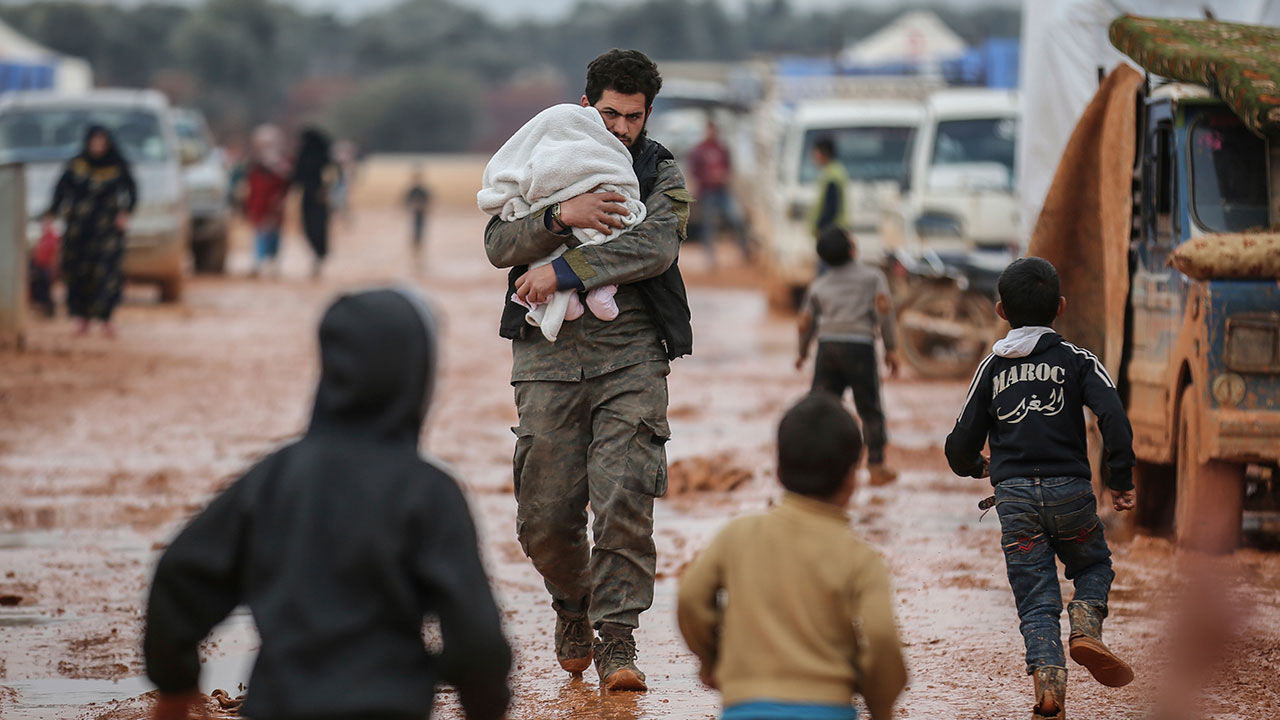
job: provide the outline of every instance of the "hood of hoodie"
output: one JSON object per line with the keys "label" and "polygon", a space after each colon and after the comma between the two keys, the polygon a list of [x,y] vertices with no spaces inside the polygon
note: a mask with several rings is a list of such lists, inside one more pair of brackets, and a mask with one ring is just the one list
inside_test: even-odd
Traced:
{"label": "hood of hoodie", "polygon": [[1056,344],[1059,336],[1053,328],[1042,326],[1026,326],[1013,329],[1002,339],[993,344],[993,352],[998,356],[1006,358],[1019,358],[1028,356],[1040,351],[1052,344]]}
{"label": "hood of hoodie", "polygon": [[420,295],[405,289],[387,288],[342,295],[327,309],[319,325],[321,370],[309,433],[330,431],[397,442],[417,444],[432,396],[437,364],[437,332],[435,318]]}

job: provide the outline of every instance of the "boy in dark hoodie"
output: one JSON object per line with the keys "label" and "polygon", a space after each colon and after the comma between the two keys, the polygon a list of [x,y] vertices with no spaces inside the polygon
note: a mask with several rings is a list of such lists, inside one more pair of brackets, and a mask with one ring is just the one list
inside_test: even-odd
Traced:
{"label": "boy in dark hoodie", "polygon": [[[979,366],[954,429],[946,439],[945,452],[951,468],[958,476],[990,477],[1002,531],[1002,543],[1026,647],[1027,674],[1034,676],[1035,699],[1032,718],[1063,718],[1067,675],[1059,625],[1062,607],[1055,556],[1064,563],[1066,577],[1074,582],[1075,594],[1068,606],[1071,658],[1088,669],[1099,682],[1116,688],[1133,680],[1133,670],[1102,643],[1101,628],[1114,575],[1092,487],[1083,409],[1087,405],[1097,417],[1105,449],[1106,481],[1117,512],[1134,508],[1132,431],[1113,381],[1095,355],[1064,340],[1050,326],[1066,306],[1053,265],[1034,256],[1011,263],[999,277],[997,313],[1013,327]],[[984,443],[990,443],[990,460],[981,454]]]}
{"label": "boy in dark hoodie", "polygon": [[[479,554],[471,516],[457,482],[440,466],[419,456],[418,442],[434,382],[437,339],[432,315],[418,296],[395,290],[376,290],[339,297],[320,322],[321,373],[311,425],[303,437],[266,458],[224,492],[180,533],[159,560],[149,599],[144,645],[147,674],[160,690],[156,718],[185,718],[198,697],[199,642],[240,603],[249,606],[262,639],[243,712],[257,720],[292,718],[426,718],[430,715],[437,682],[453,684],[469,720],[500,719],[507,708],[510,655]],[[438,618],[443,650],[436,656],[423,646],[423,624],[426,616]]]}

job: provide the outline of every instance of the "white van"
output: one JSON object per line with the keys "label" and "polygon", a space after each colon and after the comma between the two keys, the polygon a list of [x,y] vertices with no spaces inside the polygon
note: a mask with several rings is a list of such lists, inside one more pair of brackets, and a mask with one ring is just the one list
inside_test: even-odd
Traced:
{"label": "white van", "polygon": [[166,97],[153,90],[94,90],[86,93],[62,94],[52,91],[18,91],[0,95],[0,163],[24,163],[25,169],[29,239],[33,242],[40,236],[40,216],[49,208],[53,191],[67,160],[80,151],[87,128],[96,124],[108,128],[131,166],[138,193],[138,203],[127,230],[123,269],[127,279],[159,283],[162,301],[180,300],[189,242],[189,222],[178,143]]}
{"label": "white van", "polygon": [[842,162],[850,178],[846,201],[850,228],[858,241],[860,259],[877,264],[885,253],[879,230],[886,208],[896,206],[902,186],[910,181],[910,151],[925,109],[915,100],[827,99],[801,102],[791,114],[777,118],[781,131],[781,142],[773,159],[774,178],[761,178],[762,191],[753,198],[752,222],[764,246],[765,259],[772,283],[796,296],[812,281],[816,268],[815,240],[809,226],[810,209],[817,200],[819,168],[813,162],[812,149],[819,138],[828,137],[834,141],[837,159]]}
{"label": "white van", "polygon": [[913,150],[912,169],[906,192],[898,211],[887,213],[883,234],[887,244],[916,254],[928,250],[943,254],[1008,253],[1019,247],[1019,209],[1014,172],[1020,117],[1017,91],[981,89],[953,89],[934,92],[926,102],[926,116]]}

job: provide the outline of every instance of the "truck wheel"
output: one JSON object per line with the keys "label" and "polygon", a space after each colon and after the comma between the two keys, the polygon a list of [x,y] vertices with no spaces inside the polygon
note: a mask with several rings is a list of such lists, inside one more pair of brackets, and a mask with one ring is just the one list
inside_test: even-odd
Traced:
{"label": "truck wheel", "polygon": [[177,302],[181,300],[183,289],[183,276],[177,275],[160,281],[159,284],[161,302],[168,303]]}
{"label": "truck wheel", "polygon": [[959,379],[968,378],[989,350],[994,322],[998,322],[991,299],[977,293],[962,291],[953,284],[927,283],[915,287],[899,307],[897,317],[899,344],[902,356],[920,377],[932,379]]}
{"label": "truck wheel", "polygon": [[1137,502],[1133,517],[1135,527],[1149,534],[1164,535],[1172,530],[1175,522],[1174,518],[1177,482],[1175,466],[1171,465],[1152,463],[1138,460],[1133,471],[1133,475],[1137,496]]}
{"label": "truck wheel", "polygon": [[1227,553],[1238,545],[1242,518],[1244,466],[1217,460],[1199,461],[1198,454],[1200,443],[1200,408],[1195,386],[1188,386],[1183,391],[1179,407],[1177,447],[1175,537],[1178,545],[1206,552]]}

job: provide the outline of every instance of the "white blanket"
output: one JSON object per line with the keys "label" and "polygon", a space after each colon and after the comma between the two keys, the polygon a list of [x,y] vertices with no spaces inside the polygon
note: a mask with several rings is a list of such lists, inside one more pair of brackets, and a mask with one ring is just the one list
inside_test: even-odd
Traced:
{"label": "white blanket", "polygon": [[[480,209],[505,221],[521,219],[555,204],[588,192],[615,192],[625,196],[628,215],[621,217],[625,227],[606,236],[593,229],[572,228],[575,238],[583,245],[598,245],[613,239],[642,221],[646,213],[645,204],[639,200],[639,184],[632,166],[632,158],[625,145],[607,129],[598,111],[593,108],[561,103],[544,110],[523,126],[494,154],[485,169],[477,201]],[[559,291],[546,305],[531,309],[525,319],[539,328],[546,338],[554,342],[564,321],[572,291]],[[549,256],[531,265],[537,267],[550,263],[568,248],[562,246]]]}

